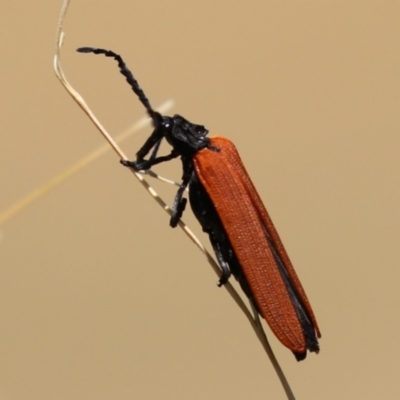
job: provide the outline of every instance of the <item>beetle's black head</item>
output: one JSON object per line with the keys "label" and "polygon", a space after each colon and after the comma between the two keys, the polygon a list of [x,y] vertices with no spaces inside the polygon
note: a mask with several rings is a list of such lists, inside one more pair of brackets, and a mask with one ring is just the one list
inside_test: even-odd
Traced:
{"label": "beetle's black head", "polygon": [[165,137],[169,144],[181,154],[195,152],[207,146],[209,139],[205,136],[208,134],[208,130],[202,125],[198,125],[191,122],[177,114],[172,117],[163,116],[161,124],[156,129],[162,129],[162,136]]}

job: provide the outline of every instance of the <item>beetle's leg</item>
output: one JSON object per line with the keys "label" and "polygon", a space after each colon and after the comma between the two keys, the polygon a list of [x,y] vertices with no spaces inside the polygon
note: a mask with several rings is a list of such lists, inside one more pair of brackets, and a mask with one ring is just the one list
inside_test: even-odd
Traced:
{"label": "beetle's leg", "polygon": [[187,203],[187,199],[183,198],[183,194],[189,183],[192,178],[194,172],[191,167],[184,169],[184,173],[182,178],[182,182],[175,196],[172,208],[172,215],[170,221],[170,227],[176,227],[185,209]]}
{"label": "beetle's leg", "polygon": [[162,156],[147,160],[142,159],[142,160],[131,161],[127,160],[120,160],[121,164],[127,167],[133,168],[135,171],[146,170],[157,164],[171,160],[179,156],[179,154],[174,150],[172,150],[171,153],[165,156]]}
{"label": "beetle's leg", "polygon": [[219,280],[218,285],[218,287],[225,285],[228,281],[232,273],[228,263],[225,259],[223,255],[220,247],[220,243],[216,240],[215,239],[211,233],[210,235],[210,241],[211,243],[219,264],[221,268],[222,273]]}

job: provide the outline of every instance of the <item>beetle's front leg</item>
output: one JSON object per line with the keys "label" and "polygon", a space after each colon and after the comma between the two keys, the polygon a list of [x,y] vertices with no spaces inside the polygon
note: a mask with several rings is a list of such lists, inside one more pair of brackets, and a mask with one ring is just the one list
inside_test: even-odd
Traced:
{"label": "beetle's front leg", "polygon": [[124,160],[120,160],[121,164],[127,167],[129,167],[137,171],[150,169],[153,166],[157,164],[171,160],[179,156],[179,152],[178,154],[175,150],[172,150],[171,153],[165,156],[155,157],[157,158],[152,158],[152,157],[148,160],[143,159],[134,161]]}

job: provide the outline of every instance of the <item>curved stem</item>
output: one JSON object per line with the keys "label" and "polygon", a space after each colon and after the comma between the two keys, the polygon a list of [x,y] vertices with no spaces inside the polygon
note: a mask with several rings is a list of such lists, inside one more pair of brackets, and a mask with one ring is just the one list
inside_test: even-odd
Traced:
{"label": "curved stem", "polygon": [[[64,36],[63,28],[62,28],[70,0],[64,0],[58,24],[56,43],[56,50],[54,60],[54,68],[57,76],[64,87],[87,115],[121,159],[127,159],[123,152],[97,119],[78,92],[69,84],[62,70],[60,62],[60,52]],[[237,292],[229,282],[223,285],[249,321],[268,356],[278,376],[289,400],[294,400],[295,398],[285,377],[272,351],[267,339],[257,312],[253,306],[254,317]],[[204,247],[196,236],[192,232],[181,219],[178,225],[196,246],[200,249],[215,272],[220,277],[222,273],[219,266],[211,255]],[[159,205],[171,216],[171,210],[163,200],[144,178],[142,174],[136,172],[132,169],[130,169],[134,175]]]}

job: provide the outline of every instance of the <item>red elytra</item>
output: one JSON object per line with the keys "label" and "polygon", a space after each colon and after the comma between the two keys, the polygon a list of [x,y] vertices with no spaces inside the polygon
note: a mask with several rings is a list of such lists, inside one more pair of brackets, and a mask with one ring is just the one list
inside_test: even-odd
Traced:
{"label": "red elytra", "polygon": [[198,151],[193,157],[193,161],[195,172],[211,199],[221,220],[250,287],[261,315],[267,322],[273,332],[282,343],[295,353],[304,353],[307,347],[304,332],[271,248],[266,236],[266,231],[278,254],[306,310],[319,337],[321,336],[312,308],[270,217],[247,172],[233,143],[228,139],[221,137],[212,137],[209,144],[221,150],[217,152],[205,148]]}

